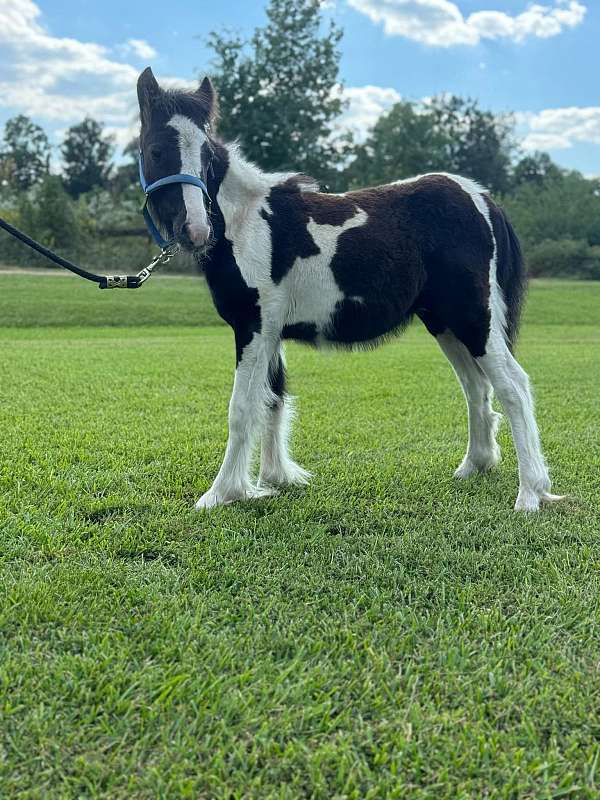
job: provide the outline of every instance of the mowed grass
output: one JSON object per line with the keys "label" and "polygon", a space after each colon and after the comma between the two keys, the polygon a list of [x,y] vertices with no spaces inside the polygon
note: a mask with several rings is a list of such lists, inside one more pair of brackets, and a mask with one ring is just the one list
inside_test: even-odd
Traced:
{"label": "mowed grass", "polygon": [[570,499],[533,517],[512,512],[517,490],[516,462],[505,423],[500,434],[505,460],[493,474],[459,484],[451,477],[467,443],[464,401],[448,364],[419,324],[377,352],[319,353],[297,346],[287,347],[291,387],[299,396],[293,452],[315,475],[309,487],[199,515],[192,504],[207,489],[219,466],[226,439],[226,416],[234,359],[230,330],[219,324],[201,279],[156,278],[138,292],[103,292],[72,278],[0,275],[0,630],[0,797],[13,798],[596,798],[600,796],[600,502],[600,284],[538,282],[531,290],[519,353],[536,387],[539,422],[556,489]]}

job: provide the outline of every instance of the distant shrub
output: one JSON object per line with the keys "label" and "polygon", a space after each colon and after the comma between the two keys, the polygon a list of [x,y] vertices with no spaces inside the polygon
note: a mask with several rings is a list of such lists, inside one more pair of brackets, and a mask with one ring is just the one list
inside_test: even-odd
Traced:
{"label": "distant shrub", "polygon": [[[157,247],[144,231],[144,225],[139,212],[140,198],[137,188],[122,192],[117,201],[108,191],[99,189],[81,195],[77,201],[68,196],[59,177],[48,175],[38,184],[26,192],[4,192],[0,197],[0,216],[49,248],[93,271],[106,274],[132,274],[145,267],[157,253]],[[0,264],[34,267],[53,267],[50,262],[0,230]],[[163,270],[172,274],[194,272],[196,268],[190,256],[181,253]],[[115,235],[116,231],[124,231],[130,235]]]}
{"label": "distant shrub", "polygon": [[[9,194],[1,200],[0,215],[33,238],[50,248],[58,250],[67,257],[75,257],[80,243],[80,236],[73,203],[64,190],[61,179],[57,176],[47,175],[41,181],[26,192]],[[4,233],[0,238],[0,262],[36,266],[49,266],[47,260]]]}
{"label": "distant shrub", "polygon": [[553,240],[547,239],[532,247],[527,249],[527,259],[529,274],[533,277],[543,276],[554,277],[568,277],[592,280],[600,280],[600,246],[591,246],[586,241],[567,238]]}

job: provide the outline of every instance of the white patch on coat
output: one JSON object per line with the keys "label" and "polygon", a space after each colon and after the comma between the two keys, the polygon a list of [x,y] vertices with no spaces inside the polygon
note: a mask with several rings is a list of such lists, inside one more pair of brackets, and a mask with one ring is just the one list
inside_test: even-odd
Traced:
{"label": "white patch on coat", "polygon": [[263,217],[261,212],[268,209],[266,198],[274,184],[274,176],[266,176],[253,165],[243,159],[236,150],[231,148],[228,168],[217,195],[217,203],[223,215],[225,224],[225,237],[232,243],[233,255],[243,277],[248,286],[254,288],[264,284],[266,279],[270,280],[272,247],[270,226]]}
{"label": "white patch on coat", "polygon": [[[337,305],[345,296],[338,286],[331,268],[331,263],[336,253],[340,237],[350,229],[363,226],[368,221],[368,214],[357,206],[355,215],[340,225],[317,224],[311,217],[306,227],[320,253],[309,257],[296,259],[292,268],[280,283],[289,302],[285,325],[303,322],[314,323],[321,334],[326,330]],[[348,298],[358,302],[364,302],[362,298],[356,297]]]}
{"label": "white patch on coat", "polygon": [[[185,115],[175,114],[167,124],[176,130],[178,134],[181,163],[181,172],[197,177],[202,178],[202,147],[207,140],[205,132]],[[203,244],[210,234],[210,225],[205,205],[204,192],[199,187],[188,184],[181,184],[186,212],[186,220],[189,227],[190,237],[194,243]]]}
{"label": "white patch on coat", "polygon": [[[217,200],[225,221],[225,236],[232,244],[234,257],[244,279],[250,287],[262,289],[262,294],[270,292],[274,287],[271,278],[271,229],[263,213],[270,216],[272,212],[267,199],[272,188],[283,183],[290,178],[295,177],[296,173],[263,173],[254,165],[244,159],[236,145],[228,145],[229,166],[218,191]],[[300,183],[301,192],[312,192],[318,190],[318,185],[310,183]]]}

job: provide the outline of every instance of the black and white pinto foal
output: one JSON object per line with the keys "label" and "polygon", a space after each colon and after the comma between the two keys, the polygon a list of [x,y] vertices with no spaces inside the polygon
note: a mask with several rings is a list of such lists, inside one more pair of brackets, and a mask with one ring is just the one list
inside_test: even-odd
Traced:
{"label": "black and white pinto foal", "polygon": [[[180,172],[200,177],[208,186],[210,205],[197,185],[171,185],[153,193],[149,207],[164,232],[198,254],[219,315],[234,329],[237,365],[229,411],[229,437],[223,462],[212,486],[195,505],[200,509],[272,493],[277,485],[306,483],[310,475],[289,456],[290,401],[285,390],[285,364],[281,341],[294,338],[317,346],[373,343],[400,329],[416,314],[436,339],[459,379],[468,405],[469,438],[467,452],[455,475],[462,478],[493,468],[501,458],[496,436],[500,416],[491,408],[494,389],[510,421],[518,458],[520,486],[515,509],[533,511],[543,502],[556,501],[542,452],[528,378],[512,353],[525,281],[519,243],[503,212],[473,180],[446,174],[431,174],[339,195],[322,194],[310,179],[296,174],[265,174],[242,158],[236,145],[223,144],[211,134],[216,114],[215,91],[207,78],[194,93],[161,90],[149,67],[141,75],[137,86],[141,115],[141,145],[148,182]],[[253,444],[261,436],[261,462],[257,484],[250,477]]]}

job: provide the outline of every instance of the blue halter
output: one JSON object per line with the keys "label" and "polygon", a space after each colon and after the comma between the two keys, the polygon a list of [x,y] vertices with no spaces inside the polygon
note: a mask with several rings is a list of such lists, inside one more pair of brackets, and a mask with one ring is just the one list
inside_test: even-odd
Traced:
{"label": "blue halter", "polygon": [[158,189],[171,184],[188,184],[196,186],[201,189],[208,201],[209,207],[211,202],[208,190],[205,182],[198,177],[183,173],[168,176],[159,179],[152,183],[148,184],[145,179],[143,165],[143,154],[140,149],[139,158],[139,177],[141,186],[145,194],[145,199],[142,211],[147,228],[155,241],[163,250],[174,243],[174,238],[168,241],[162,236],[154,222],[147,207],[148,200],[151,194]]}

